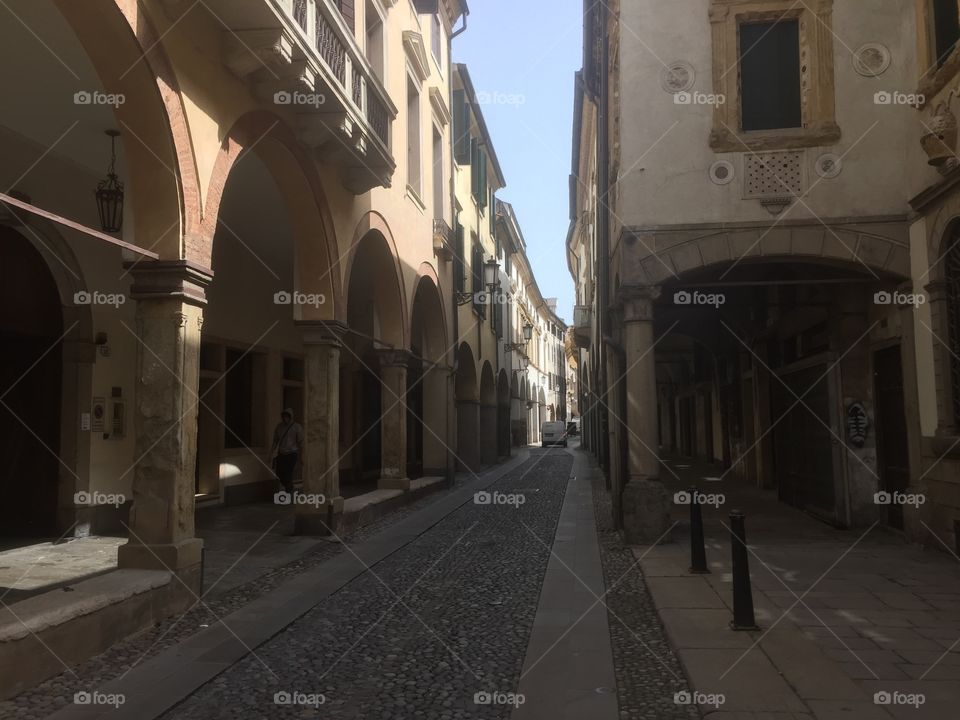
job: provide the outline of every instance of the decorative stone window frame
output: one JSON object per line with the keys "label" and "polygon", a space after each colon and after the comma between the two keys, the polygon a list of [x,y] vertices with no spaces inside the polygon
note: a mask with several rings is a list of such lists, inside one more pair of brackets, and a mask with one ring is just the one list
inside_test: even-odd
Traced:
{"label": "decorative stone window frame", "polygon": [[[811,0],[800,5],[794,0],[711,0],[710,15],[712,34],[712,65],[714,93],[725,96],[726,102],[715,105],[710,147],[717,152],[736,152],[779,149],[791,149],[834,145],[840,140],[841,131],[836,122],[834,62],[832,20],[833,0]],[[783,18],[795,19],[799,22],[801,60],[801,128],[743,131],[742,123],[740,80],[740,24],[773,21]]]}

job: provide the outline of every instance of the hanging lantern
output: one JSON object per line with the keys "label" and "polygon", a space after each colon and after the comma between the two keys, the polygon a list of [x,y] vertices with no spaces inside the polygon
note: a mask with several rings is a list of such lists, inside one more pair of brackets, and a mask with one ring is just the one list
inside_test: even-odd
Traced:
{"label": "hanging lantern", "polygon": [[116,130],[111,129],[104,132],[111,138],[111,157],[106,179],[99,182],[95,195],[97,200],[98,210],[101,227],[104,232],[117,233],[121,231],[123,222],[123,214],[124,194],[123,183],[119,181],[115,168],[116,161],[115,142],[120,133]]}

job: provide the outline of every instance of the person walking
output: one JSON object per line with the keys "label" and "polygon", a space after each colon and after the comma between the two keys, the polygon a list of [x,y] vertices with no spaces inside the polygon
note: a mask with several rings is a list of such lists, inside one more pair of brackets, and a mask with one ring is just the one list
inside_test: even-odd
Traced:
{"label": "person walking", "polygon": [[275,472],[285,492],[293,493],[294,472],[303,446],[304,435],[302,427],[294,421],[293,409],[287,408],[281,412],[281,422],[275,427],[271,452]]}

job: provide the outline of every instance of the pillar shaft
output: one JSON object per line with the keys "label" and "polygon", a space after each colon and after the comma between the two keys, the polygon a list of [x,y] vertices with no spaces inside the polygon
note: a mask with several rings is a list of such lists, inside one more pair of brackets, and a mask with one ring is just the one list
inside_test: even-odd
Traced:
{"label": "pillar shaft", "polygon": [[670,500],[666,490],[659,480],[659,460],[657,456],[657,401],[653,325],[654,301],[660,292],[658,287],[628,287],[621,291],[621,301],[623,310],[627,400],[626,415],[627,437],[621,440],[627,443],[627,469],[628,481],[622,492],[622,513],[624,538],[630,544],[645,544],[664,539],[669,527]]}
{"label": "pillar shaft", "polygon": [[304,425],[303,492],[311,501],[295,505],[295,530],[297,534],[322,535],[337,531],[343,510],[343,501],[339,485],[339,437],[340,403],[339,375],[341,340],[345,326],[334,321],[304,321],[296,323],[302,332],[306,356],[305,367],[306,391]]}
{"label": "pillar shaft", "polygon": [[205,287],[211,279],[210,273],[184,261],[158,261],[138,264],[132,271],[134,281],[130,296],[136,300],[137,362],[134,417],[135,454],[128,542],[118,549],[118,565],[122,568],[168,569],[178,573],[188,586],[199,588],[202,541],[194,536],[194,506],[199,374],[199,356]]}
{"label": "pillar shaft", "polygon": [[407,476],[407,405],[406,400],[407,368],[410,357],[409,352],[394,350],[382,350],[378,352],[380,363],[380,379],[383,385],[382,394],[381,438],[381,468],[379,488],[408,490],[411,482]]}

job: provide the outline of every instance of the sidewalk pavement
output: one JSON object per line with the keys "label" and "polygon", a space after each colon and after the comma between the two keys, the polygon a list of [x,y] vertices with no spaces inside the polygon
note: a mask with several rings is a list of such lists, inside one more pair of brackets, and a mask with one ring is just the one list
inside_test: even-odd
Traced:
{"label": "sidewalk pavement", "polygon": [[596,524],[588,458],[583,452],[553,451],[573,453],[575,460],[567,486],[560,517],[541,591],[538,608],[528,645],[518,692],[526,700],[511,713],[511,720],[616,720],[618,713],[615,676],[606,607],[603,600],[606,594]]}
{"label": "sidewalk pavement", "polygon": [[[674,544],[634,548],[665,626],[696,692],[724,696],[723,704],[705,702],[720,699],[699,697],[701,711],[711,720],[885,720],[896,719],[943,720],[960,716],[960,558],[945,552],[906,545],[900,536],[878,525],[853,531],[837,530],[777,500],[775,493],[742,486],[728,476],[718,481],[716,469],[670,461],[661,476],[672,494],[696,485],[702,493],[726,495],[722,506],[703,506],[709,575],[690,575],[689,505],[673,505]],[[758,632],[731,631],[732,603],[728,515],[734,508],[746,513],[746,533]]]}

